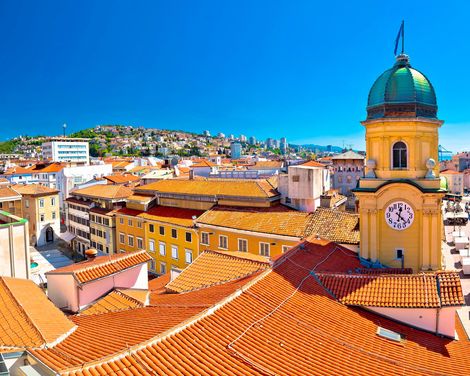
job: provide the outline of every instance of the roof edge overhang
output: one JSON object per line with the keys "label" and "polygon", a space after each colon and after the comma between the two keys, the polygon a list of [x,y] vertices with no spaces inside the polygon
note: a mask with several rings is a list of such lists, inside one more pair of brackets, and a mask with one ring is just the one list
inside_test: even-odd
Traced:
{"label": "roof edge overhang", "polygon": [[365,192],[366,193],[374,193],[380,190],[384,187],[389,185],[398,183],[399,184],[407,184],[413,186],[419,190],[423,193],[432,193],[445,194],[447,191],[440,188],[439,189],[429,188],[424,188],[411,179],[393,179],[388,181],[387,181],[374,188],[358,188],[352,189],[352,192],[357,193]]}

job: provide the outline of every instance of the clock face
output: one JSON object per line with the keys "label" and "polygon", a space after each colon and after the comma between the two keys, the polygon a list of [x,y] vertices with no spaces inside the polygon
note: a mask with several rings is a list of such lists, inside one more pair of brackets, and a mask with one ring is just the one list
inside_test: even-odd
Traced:
{"label": "clock face", "polygon": [[386,208],[385,213],[385,219],[388,225],[392,228],[396,230],[402,230],[406,229],[412,225],[414,218],[414,211],[410,205],[402,201],[397,201],[392,203]]}

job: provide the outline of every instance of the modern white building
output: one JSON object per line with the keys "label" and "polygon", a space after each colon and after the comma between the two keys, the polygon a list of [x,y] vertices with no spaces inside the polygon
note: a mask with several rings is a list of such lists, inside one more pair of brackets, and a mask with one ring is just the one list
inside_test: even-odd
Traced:
{"label": "modern white building", "polygon": [[458,195],[462,195],[464,192],[464,173],[451,170],[445,170],[440,172],[441,178],[442,179],[443,177],[446,181],[447,189],[450,193]]}
{"label": "modern white building", "polygon": [[42,150],[43,158],[56,162],[67,162],[79,164],[89,164],[89,144],[88,139],[80,138],[69,138],[61,137],[51,139],[50,141],[42,144]]}

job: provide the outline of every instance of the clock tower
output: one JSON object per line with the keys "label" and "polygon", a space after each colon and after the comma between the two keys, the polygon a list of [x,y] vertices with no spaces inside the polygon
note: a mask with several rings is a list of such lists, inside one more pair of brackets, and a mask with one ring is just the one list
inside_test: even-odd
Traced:
{"label": "clock tower", "polygon": [[359,201],[360,227],[360,256],[374,263],[379,263],[389,267],[411,267],[414,272],[440,269],[442,265],[441,243],[442,235],[442,225],[441,202],[445,191],[440,189],[438,162],[438,130],[444,122],[437,118],[437,105],[435,92],[431,83],[424,74],[411,67],[408,55],[401,54],[396,57],[395,64],[378,77],[369,93],[367,109],[367,119],[361,123],[365,128],[367,162],[366,167],[366,176],[360,180],[358,186],[354,191]]}

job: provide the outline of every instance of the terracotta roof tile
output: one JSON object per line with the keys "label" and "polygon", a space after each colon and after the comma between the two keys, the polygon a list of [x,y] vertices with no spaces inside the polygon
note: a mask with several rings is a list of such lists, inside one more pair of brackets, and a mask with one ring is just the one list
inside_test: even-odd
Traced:
{"label": "terracotta roof tile", "polygon": [[60,163],[56,162],[58,163],[53,163],[45,165],[46,164],[37,164],[28,169],[32,171],[33,172],[48,173],[52,173],[61,171],[65,166]]}
{"label": "terracotta roof tile", "polygon": [[[316,167],[325,168],[325,165],[316,161],[312,160],[311,160],[296,166],[309,167]],[[292,167],[296,167],[295,165]]]}
{"label": "terracotta roof tile", "polygon": [[188,266],[172,281],[167,284],[166,288],[170,291],[181,293],[200,289],[238,279],[248,276],[259,271],[264,270],[270,267],[270,263],[266,258],[259,260],[249,256],[248,254],[241,252],[205,251],[196,258],[193,263]]}
{"label": "terracotta roof tile", "polygon": [[149,261],[153,258],[144,250],[136,251],[136,252],[103,256],[99,256],[91,260],[87,260],[82,262],[62,267],[46,273],[46,277],[49,274],[72,274],[77,281],[77,282],[82,284],[101,278],[112,275],[116,273]]}
{"label": "terracotta roof tile", "polygon": [[81,311],[79,315],[91,315],[109,312],[114,312],[134,308],[144,307],[148,298],[149,291],[147,290],[123,289],[125,290],[115,289],[105,296],[94,302]]}
{"label": "terracotta roof tile", "polygon": [[10,348],[22,348],[29,347],[38,348],[59,341],[70,333],[76,326],[57,308],[53,304],[34,282],[30,280],[19,279],[7,277],[0,277],[0,352]]}
{"label": "terracotta roof tile", "polygon": [[[297,247],[282,256],[271,271],[261,275],[223,304],[163,337],[158,336],[140,345],[129,348],[148,327],[145,319],[139,329],[140,315],[134,315],[134,320],[122,320],[123,313],[130,316],[133,311],[99,315],[100,321],[94,322],[89,332],[96,331],[93,337],[83,336],[92,342],[83,349],[83,339],[66,348],[65,343],[41,352],[33,351],[45,364],[66,376],[159,375],[315,375],[319,376],[340,375],[451,375],[458,376],[470,374],[470,343],[458,324],[459,341],[444,338],[399,323],[359,308],[346,306],[331,297],[311,273],[348,272],[361,267],[357,255],[330,242],[313,241]],[[377,336],[378,326],[401,334],[404,340],[398,343]],[[167,294],[155,295],[167,299],[196,296],[209,290],[223,288],[226,284],[183,294]],[[112,338],[112,349],[123,347],[122,351],[103,358],[108,338]],[[152,326],[161,324],[153,315]],[[120,314],[120,320],[108,318]],[[90,358],[94,362],[82,364]],[[162,321],[168,317],[163,313]]]}
{"label": "terracotta roof tile", "polygon": [[[444,306],[460,305],[464,304],[460,281],[458,274],[454,272],[444,272],[439,274],[430,273],[397,275],[333,274],[318,273],[317,275],[323,286],[329,291],[341,302],[347,305],[381,307],[408,308],[436,308]],[[438,286],[438,280],[444,280],[446,287],[443,292]],[[446,297],[441,302],[442,296]]]}
{"label": "terracotta roof tile", "polygon": [[124,174],[122,175],[114,175],[104,176],[104,180],[105,179],[114,184],[121,184],[139,181],[141,179],[140,178],[131,174]]}
{"label": "terracotta roof tile", "polygon": [[310,224],[310,234],[317,235],[321,238],[327,239],[334,242],[348,244],[359,244],[360,239],[359,224],[359,215],[355,214],[352,214],[336,210],[323,208],[319,208],[314,212],[312,214],[312,221]]}
{"label": "terracotta roof tile", "polygon": [[85,188],[75,190],[71,192],[72,195],[89,197],[93,198],[116,199],[124,199],[132,195],[133,192],[131,188],[121,185],[96,184]]}
{"label": "terracotta roof tile", "polygon": [[19,184],[14,186],[14,190],[23,195],[44,195],[57,194],[59,191],[55,189],[51,188],[38,184]]}
{"label": "terracotta roof tile", "polygon": [[0,199],[7,199],[5,198],[14,199],[21,199],[21,195],[10,187],[8,186],[0,186]]}
{"label": "terracotta roof tile", "polygon": [[219,226],[228,228],[249,231],[302,238],[310,234],[311,222],[313,218],[312,213],[301,212],[293,210],[281,205],[277,205],[269,208],[247,208],[237,207],[217,206],[207,211],[197,219],[197,224],[205,225]]}
{"label": "terracotta roof tile", "polygon": [[355,272],[359,274],[377,275],[386,274],[413,274],[413,269],[411,268],[358,268]]}
{"label": "terracotta roof tile", "polygon": [[169,179],[155,182],[136,188],[140,192],[144,192],[153,191],[158,192],[191,195],[199,195],[224,197],[228,196],[245,197],[268,198],[274,197],[280,195],[267,180],[223,179],[207,179],[179,180]]}

